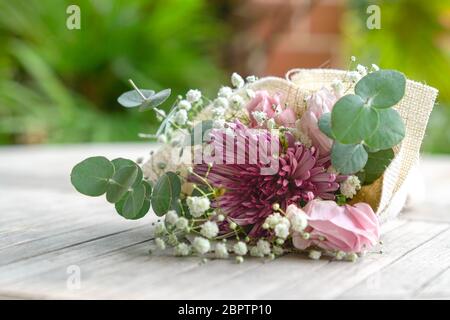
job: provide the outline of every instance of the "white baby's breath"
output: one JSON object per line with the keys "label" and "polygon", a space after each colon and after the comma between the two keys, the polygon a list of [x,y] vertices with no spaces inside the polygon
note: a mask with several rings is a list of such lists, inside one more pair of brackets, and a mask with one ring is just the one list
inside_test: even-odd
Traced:
{"label": "white baby's breath", "polygon": [[280,223],[276,225],[274,230],[276,236],[282,239],[286,239],[289,235],[289,228],[287,225],[283,223]]}
{"label": "white baby's breath", "polygon": [[180,256],[186,256],[190,254],[190,246],[185,243],[181,242],[183,243],[179,243],[175,248],[175,255]]}
{"label": "white baby's breath", "polygon": [[265,240],[260,239],[259,241],[258,239],[257,246],[258,250],[264,255],[269,255],[271,252],[271,247],[269,242]]}
{"label": "white baby's breath", "polygon": [[249,251],[250,255],[254,257],[263,257],[264,255],[257,246],[252,246]]}
{"label": "white baby's breath", "polygon": [[199,217],[205,213],[210,207],[210,200],[205,196],[201,197],[188,197],[186,201],[186,202],[193,217]]}
{"label": "white baby's breath", "polygon": [[200,254],[204,254],[208,252],[210,249],[210,242],[209,240],[202,237],[195,237],[193,242],[192,245],[196,252]]}
{"label": "white baby's breath", "polygon": [[362,76],[365,76],[367,73],[367,68],[364,66],[360,64],[358,64],[356,68],[357,72]]}
{"label": "white baby's breath", "polygon": [[261,111],[254,111],[253,110],[252,115],[258,124],[258,125],[262,125],[267,119],[267,114],[265,112]]}
{"label": "white baby's breath", "polygon": [[166,246],[164,240],[160,238],[156,238],[155,241],[155,243],[156,245],[159,250],[165,250]]}
{"label": "white baby's breath", "polygon": [[202,95],[202,94],[200,90],[192,89],[188,91],[186,95],[186,100],[187,98],[188,102],[193,103],[197,102],[201,99]]}
{"label": "white baby's breath", "polygon": [[233,246],[233,250],[236,255],[246,255],[248,251],[248,250],[247,246],[245,242],[239,241]]}
{"label": "white baby's breath", "polygon": [[174,225],[176,224],[178,220],[178,216],[177,213],[173,210],[171,210],[167,212],[165,216],[165,221],[167,224]]}
{"label": "white baby's breath", "polygon": [[234,87],[238,88],[242,88],[244,86],[245,82],[243,78],[237,73],[233,73],[231,77],[231,82]]}
{"label": "white baby's breath", "polygon": [[320,259],[321,255],[321,252],[316,250],[310,250],[308,256],[311,259],[316,260]]}
{"label": "white baby's breath", "polygon": [[185,109],[183,110],[189,111],[192,107],[191,102],[187,100],[182,100],[178,103],[178,107],[181,109]]}
{"label": "white baby's breath", "polygon": [[215,257],[219,259],[227,259],[228,257],[229,256],[227,247],[225,243],[217,243],[215,246]]}
{"label": "white baby's breath", "polygon": [[200,232],[205,238],[209,238],[210,239],[216,237],[219,231],[219,229],[216,223],[212,221],[208,221],[203,224],[202,224]]}
{"label": "white baby's breath", "polygon": [[165,225],[162,223],[157,223],[155,226],[154,232],[155,236],[162,236],[166,234],[167,232]]}
{"label": "white baby's breath", "polygon": [[187,111],[185,109],[181,109],[177,111],[174,117],[174,121],[179,125],[185,125],[188,119]]}
{"label": "white baby's breath", "polygon": [[350,176],[344,181],[340,184],[340,190],[343,195],[347,198],[353,198],[354,195],[356,195],[357,191],[361,189],[360,179],[356,176],[352,175],[353,176]]}
{"label": "white baby's breath", "polygon": [[240,109],[244,104],[244,99],[240,96],[241,95],[235,94],[229,98],[230,104],[231,102],[231,107],[236,110]]}
{"label": "white baby's breath", "polygon": [[222,86],[218,93],[218,97],[227,98],[229,98],[233,93],[233,89],[227,86]]}
{"label": "white baby's breath", "polygon": [[180,217],[176,222],[176,224],[175,225],[178,230],[182,231],[186,230],[189,224],[189,222],[186,218],[182,217]]}

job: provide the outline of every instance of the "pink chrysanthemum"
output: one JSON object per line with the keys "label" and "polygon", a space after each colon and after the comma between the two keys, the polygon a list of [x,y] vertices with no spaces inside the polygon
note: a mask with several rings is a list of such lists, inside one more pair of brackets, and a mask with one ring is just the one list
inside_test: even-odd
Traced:
{"label": "pink chrysanthemum", "polygon": [[[266,217],[273,212],[272,205],[277,202],[284,209],[291,203],[307,202],[318,197],[325,199],[334,199],[334,193],[339,187],[336,175],[332,173],[328,173],[326,169],[330,164],[330,159],[328,155],[320,156],[318,150],[313,147],[309,148],[301,144],[291,142],[287,148],[280,156],[278,170],[274,175],[261,175],[261,168],[266,167],[265,162],[260,153],[256,164],[248,164],[251,157],[248,151],[248,146],[252,141],[262,137],[270,143],[278,140],[267,132],[256,134],[238,122],[233,127],[234,134],[242,139],[234,139],[234,152],[244,151],[246,159],[246,164],[214,164],[209,170],[206,164],[197,165],[194,169],[197,174],[206,178],[211,185],[225,189],[225,193],[213,201],[213,206],[219,208],[236,223],[242,226],[252,226],[249,236],[258,236],[264,231],[261,227]],[[223,131],[214,130],[211,136],[215,152],[220,152],[225,149],[224,135]],[[268,150],[266,156],[271,157]]]}

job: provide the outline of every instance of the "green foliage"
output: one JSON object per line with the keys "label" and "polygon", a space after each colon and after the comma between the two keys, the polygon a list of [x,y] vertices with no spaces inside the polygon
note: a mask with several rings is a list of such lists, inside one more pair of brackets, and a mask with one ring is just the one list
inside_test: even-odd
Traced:
{"label": "green foliage", "polygon": [[154,211],[157,216],[162,216],[168,212],[172,208],[176,208],[179,197],[181,190],[181,184],[180,179],[175,173],[171,172],[167,172],[159,178],[153,190],[153,194],[151,199],[151,203]]}
{"label": "green foliage", "polygon": [[119,201],[128,191],[134,183],[138,174],[138,168],[136,164],[131,166],[125,166],[116,171],[114,175],[111,179],[107,189],[106,196],[107,201],[111,203],[115,203]]}
{"label": "green foliage", "polygon": [[319,128],[319,129],[329,137],[329,138],[334,139],[335,139],[331,129],[331,113],[329,112],[324,114],[320,117],[318,124]]}
{"label": "green foliage", "polygon": [[[428,152],[441,152],[450,153],[450,76],[450,57],[447,36],[449,32],[446,15],[450,7],[449,1],[435,0],[399,0],[395,1],[385,0],[379,0],[375,2],[371,0],[350,0],[349,5],[349,10],[343,20],[343,27],[346,55],[355,55],[359,63],[367,65],[375,63],[384,68],[391,68],[400,70],[406,74],[408,78],[422,82],[439,89],[439,103],[432,112],[424,143],[424,150]],[[366,27],[367,7],[372,4],[380,5],[381,17],[381,30],[371,30]]]}
{"label": "green foliage", "polygon": [[333,108],[331,115],[331,130],[336,139],[342,143],[349,144],[358,143],[370,137],[379,125],[379,118],[377,110],[365,104],[364,100],[360,96],[349,94],[338,100]]}
{"label": "green foliage", "polygon": [[394,157],[394,153],[392,149],[387,149],[372,153],[369,153],[368,159],[363,171],[358,175],[361,180],[364,184],[371,184],[382,175]]}
{"label": "green foliage", "polygon": [[160,90],[170,86],[176,94],[184,93],[190,86],[207,90],[217,87],[225,77],[214,59],[220,52],[222,41],[227,41],[227,33],[214,8],[204,0],[174,0],[98,1],[80,0],[75,3],[81,7],[81,30],[70,30],[66,28],[66,9],[73,1],[29,0],[0,1],[0,143],[33,142],[129,141],[137,139],[138,132],[147,132],[156,128],[154,114],[142,115],[120,107],[116,101],[117,93],[129,90],[129,84],[122,80],[133,76],[141,86]]}
{"label": "green foliage", "polygon": [[397,111],[391,108],[390,109],[380,110],[379,115],[380,118],[379,125],[375,131],[370,137],[365,140],[365,144],[370,147],[373,151],[377,150],[381,150],[388,149],[396,145],[401,142],[405,135],[405,126],[402,119]]}
{"label": "green foliage", "polygon": [[368,159],[368,155],[362,144],[342,144],[337,141],[333,143],[331,158],[333,166],[337,171],[343,174],[351,174],[360,171],[365,165]]}
{"label": "green foliage", "polygon": [[[319,121],[319,129],[334,140],[331,158],[333,166],[340,172],[344,174],[353,174],[365,168],[368,158],[376,159],[375,155],[368,155],[367,150],[371,153],[377,152],[377,156],[383,155],[385,160],[382,164],[390,163],[393,157],[388,157],[390,148],[401,142],[405,134],[405,126],[399,114],[392,107],[400,101],[404,95],[406,79],[403,74],[392,70],[379,70],[368,74],[358,81],[355,87],[355,93],[344,96],[337,101],[330,115],[324,114]],[[374,169],[374,164],[369,161],[368,175],[367,180],[374,181],[384,170],[380,172],[378,167]],[[379,150],[389,150],[385,152],[378,153]]]}
{"label": "green foliage", "polygon": [[71,183],[75,186],[76,190],[85,195],[92,196],[100,196],[106,192],[109,184],[109,181],[114,174],[114,166],[104,157],[98,156],[96,157],[91,157],[81,162],[74,167],[71,173]]}
{"label": "green foliage", "polygon": [[358,82],[355,87],[355,93],[362,98],[367,106],[379,109],[389,108],[397,104],[401,100],[404,95],[406,84],[406,78],[400,72],[392,70],[379,70],[381,71],[372,72],[368,74],[359,81]]}
{"label": "green foliage", "polygon": [[[147,181],[143,180],[143,174],[141,168],[135,163],[129,159],[119,158],[110,161],[103,157],[92,157],[82,161],[73,168],[71,175],[71,181],[74,186],[80,193],[91,196],[100,196],[106,193],[106,198],[108,202],[115,204],[116,211],[125,218],[134,220],[144,217],[151,207],[152,187]],[[179,189],[177,197],[179,196],[180,191]]]}

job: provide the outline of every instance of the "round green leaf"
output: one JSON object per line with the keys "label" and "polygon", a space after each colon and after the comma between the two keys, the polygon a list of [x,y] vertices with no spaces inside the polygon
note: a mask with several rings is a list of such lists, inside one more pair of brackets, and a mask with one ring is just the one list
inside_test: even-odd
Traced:
{"label": "round green leaf", "polygon": [[381,150],[388,149],[396,145],[401,142],[405,135],[405,126],[401,117],[397,111],[391,108],[379,111],[380,121],[378,128],[375,131],[369,138],[365,140],[365,144],[370,147],[371,150]]}
{"label": "round green leaf", "polygon": [[168,212],[171,207],[175,204],[179,197],[181,190],[181,185],[179,177],[174,173],[172,172],[168,172],[161,176],[154,187],[151,199],[151,203],[153,210],[157,216],[162,216]]}
{"label": "round green leaf", "polygon": [[362,144],[342,144],[336,141],[335,141],[332,148],[331,157],[331,161],[334,168],[339,172],[343,174],[352,174],[361,170],[365,165],[367,161],[368,155]]}
{"label": "round green leaf", "polygon": [[151,96],[140,105],[139,111],[144,111],[155,108],[163,103],[167,100],[171,93],[171,89],[165,89]]}
{"label": "round green leaf", "polygon": [[122,158],[117,158],[111,161],[113,163],[115,170],[115,172],[117,172],[122,168],[127,166],[131,166],[135,165],[138,167],[138,171],[136,179],[134,183],[133,182],[133,187],[139,185],[143,180],[143,173],[140,167],[133,161],[128,159]]}
{"label": "round green leaf", "polygon": [[79,163],[72,169],[71,176],[71,182],[77,191],[85,195],[92,196],[100,196],[106,192],[108,185],[108,181],[114,174],[114,167],[110,161],[106,158],[101,156],[91,157]]}
{"label": "round green leaf", "polygon": [[394,157],[394,153],[392,149],[386,149],[388,150],[383,150],[373,153],[369,153],[367,162],[362,172],[363,179],[365,184],[371,184],[381,176],[389,165]]}
{"label": "round green leaf", "polygon": [[138,168],[135,164],[131,166],[126,166],[117,171],[114,175],[110,180],[107,189],[106,193],[106,197],[107,201],[111,203],[115,203],[119,201],[128,191],[135,181],[138,173]]}
{"label": "round green leaf", "polygon": [[[145,100],[143,99],[139,93],[135,90],[131,90],[122,94],[118,99],[119,104],[120,104],[125,107],[130,108],[141,106]],[[144,96],[148,98],[154,95],[156,91],[150,90],[141,89],[140,91],[142,92]]]}
{"label": "round green leaf", "polygon": [[331,127],[331,113],[324,113],[320,118],[318,124],[320,130],[331,139],[335,139],[335,137],[333,135]]}
{"label": "round green leaf", "polygon": [[142,207],[138,213],[135,216],[131,217],[126,217],[124,214],[123,207],[125,202],[126,196],[125,197],[115,204],[116,211],[122,216],[127,219],[132,220],[137,220],[142,218],[147,214],[150,209],[150,201],[146,199],[144,201]]}
{"label": "round green leaf", "polygon": [[130,219],[134,218],[140,212],[145,200],[145,187],[142,183],[140,185],[136,187],[129,192],[128,193],[123,206],[122,211],[123,215],[125,218]]}
{"label": "round green leaf", "polygon": [[379,70],[368,74],[358,81],[355,87],[355,93],[361,97],[369,106],[376,108],[388,108],[395,105],[401,100],[405,93],[406,79],[402,73],[394,70]]}
{"label": "round green leaf", "polygon": [[377,110],[364,104],[364,101],[359,96],[353,95],[346,95],[337,101],[331,113],[331,126],[333,135],[335,139],[344,144],[354,144],[359,143],[371,136],[378,126],[379,118]]}

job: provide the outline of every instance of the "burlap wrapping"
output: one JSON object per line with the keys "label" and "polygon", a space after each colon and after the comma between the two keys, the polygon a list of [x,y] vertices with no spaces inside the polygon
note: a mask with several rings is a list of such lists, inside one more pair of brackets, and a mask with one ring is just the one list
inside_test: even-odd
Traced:
{"label": "burlap wrapping", "polygon": [[[402,208],[406,198],[405,181],[411,169],[418,159],[421,145],[430,113],[433,107],[438,91],[434,88],[411,80],[407,80],[405,96],[395,107],[403,119],[406,127],[406,134],[402,143],[394,148],[395,158],[389,166],[382,177],[369,186],[365,186],[357,195],[354,201],[363,201],[370,204],[383,221],[398,214]],[[324,87],[329,88],[335,78],[343,81],[346,85],[350,86],[346,71],[329,69],[294,69],[287,73],[286,79],[274,77],[263,78],[252,84],[253,89],[263,89],[273,93],[278,92],[282,94],[283,102],[296,108],[297,113],[301,116],[306,107],[305,98],[313,92]]]}

